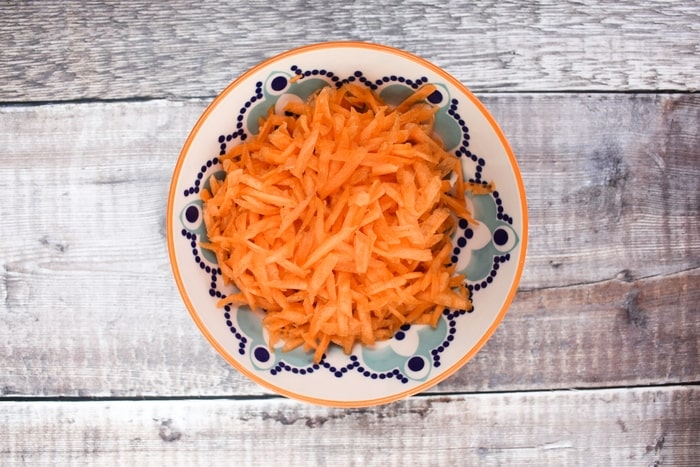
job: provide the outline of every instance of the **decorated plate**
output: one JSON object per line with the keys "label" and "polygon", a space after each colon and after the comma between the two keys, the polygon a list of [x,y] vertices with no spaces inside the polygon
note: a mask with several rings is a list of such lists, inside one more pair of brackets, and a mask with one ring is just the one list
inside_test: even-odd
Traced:
{"label": "decorated plate", "polygon": [[[387,403],[428,389],[457,371],[485,344],[503,318],[515,294],[525,259],[527,232],[527,215],[524,188],[515,158],[504,135],[488,111],[468,89],[452,76],[424,59],[400,50],[374,44],[341,42],[318,44],[295,49],[264,61],[233,81],[207,108],[186,139],[173,173],[167,208],[167,234],[169,253],[175,280],[189,313],[205,337],[231,365],[260,385],[285,396],[317,404],[344,407],[370,406]],[[199,245],[207,240],[200,195],[211,176],[222,170],[219,157],[257,132],[259,118],[289,99],[305,100],[322,86],[338,86],[350,81],[369,88],[389,103],[429,82],[437,87],[428,100],[438,108],[434,126],[446,149],[461,158],[464,179],[478,183],[493,183],[496,189],[489,194],[467,195],[467,203],[477,223],[461,220],[453,238],[451,261],[467,278],[467,287],[472,292],[473,310],[445,310],[435,327],[424,325],[405,325],[390,339],[371,346],[356,345],[349,355],[332,345],[318,363],[301,347],[288,352],[269,344],[261,312],[234,306],[217,307],[219,299],[236,290],[225,284],[214,254]]]}

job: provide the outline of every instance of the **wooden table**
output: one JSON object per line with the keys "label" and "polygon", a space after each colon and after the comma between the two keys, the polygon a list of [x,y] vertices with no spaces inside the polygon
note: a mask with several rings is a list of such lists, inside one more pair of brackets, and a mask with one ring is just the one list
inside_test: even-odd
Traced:
{"label": "wooden table", "polygon": [[[700,5],[696,2],[543,2],[532,6],[515,2],[388,2],[258,1],[229,5],[217,2],[125,2],[108,5],[83,2],[3,2],[0,6],[0,304],[0,464],[207,465],[700,465],[700,72]],[[528,257],[519,291],[505,320],[483,350],[460,371],[428,392],[385,406],[355,410],[318,407],[278,397],[244,378],[207,344],[184,307],[170,271],[164,233],[166,198],[174,165],[187,134],[204,108],[231,80],[261,60],[293,47],[328,40],[364,40],[402,48],[440,65],[472,89],[499,121],[520,163],[528,195],[530,222]]]}

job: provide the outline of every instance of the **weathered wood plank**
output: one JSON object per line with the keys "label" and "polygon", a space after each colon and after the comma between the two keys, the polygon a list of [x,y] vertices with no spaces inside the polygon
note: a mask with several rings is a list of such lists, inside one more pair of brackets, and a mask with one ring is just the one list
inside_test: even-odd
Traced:
{"label": "weathered wood plank", "polygon": [[437,391],[476,391],[585,387],[660,384],[700,380],[700,338],[697,333],[700,328],[700,268],[675,274],[635,280],[622,275],[612,280],[583,285],[520,291],[504,322],[483,349],[463,368],[437,387]]}
{"label": "weathered wood plank", "polygon": [[[482,97],[508,136],[521,166],[529,204],[531,241],[528,252],[527,269],[538,274],[523,277],[523,288],[558,286],[613,278],[622,271],[634,278],[670,273],[699,266],[700,233],[697,228],[700,205],[700,145],[700,98],[696,95],[517,95],[503,94]],[[132,222],[148,220],[150,232],[161,217],[169,178],[183,140],[205,106],[206,101],[71,105],[0,108],[0,137],[4,161],[0,168],[0,183],[4,190],[44,190],[48,195],[34,208],[54,212],[60,202],[64,209],[77,198],[68,190],[92,190],[93,209],[102,212],[104,203],[128,203],[121,216],[128,218],[136,202],[151,209],[142,216],[133,216]],[[51,224],[41,227],[27,223],[28,203],[38,201],[21,196],[2,206],[8,228],[22,235],[49,235]],[[36,166],[37,154],[50,150],[51,164]],[[64,225],[73,221],[72,212],[64,214]],[[110,251],[107,242],[99,247]]]}
{"label": "weathered wood plank", "polygon": [[[693,95],[503,95],[484,97],[510,139],[521,164],[530,203],[530,248],[521,290],[501,328],[473,362],[438,387],[439,391],[489,391],[626,385],[700,381],[698,330],[700,326],[700,240],[698,143],[699,99]],[[0,393],[7,395],[33,396],[250,395],[264,392],[219,359],[199,334],[180,301],[170,274],[164,237],[164,212],[169,180],[181,143],[207,102],[191,101],[0,107],[0,178],[2,233],[0,244]]]}
{"label": "weathered wood plank", "polygon": [[476,91],[587,90],[697,90],[700,86],[700,6],[695,2],[668,2],[660,0],[641,2],[541,2],[529,5],[514,1],[468,3],[460,2],[384,2],[381,7],[367,1],[338,4],[321,0],[271,3],[257,0],[231,5],[210,1],[193,3],[182,0],[161,3],[137,1],[111,3],[63,2],[1,2],[0,10],[3,26],[0,30],[0,101],[11,102],[214,95],[236,76],[264,58],[303,44],[333,40],[360,40],[382,43],[408,50],[437,63]]}
{"label": "weathered wood plank", "polygon": [[623,96],[594,95],[518,96],[486,96],[484,100],[510,140],[522,171],[529,205],[531,242],[528,249],[527,270],[538,275],[527,275],[523,281],[523,288],[558,286],[613,278],[621,273],[635,279],[700,266],[700,124],[700,95],[674,96],[645,95]]}
{"label": "weathered wood plank", "polygon": [[695,466],[700,460],[700,393],[696,387],[666,387],[642,389],[499,394],[414,398],[370,410],[337,410],[303,405],[283,399],[239,401],[229,400],[55,402],[4,402],[0,417],[0,451],[4,462],[31,465],[62,465],[73,463],[96,465],[269,465],[272,455],[275,465],[336,465],[361,466],[408,465],[658,465]]}

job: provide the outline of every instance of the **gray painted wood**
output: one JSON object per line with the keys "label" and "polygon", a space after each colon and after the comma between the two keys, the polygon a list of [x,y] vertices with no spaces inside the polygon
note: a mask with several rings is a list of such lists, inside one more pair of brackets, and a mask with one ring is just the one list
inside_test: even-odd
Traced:
{"label": "gray painted wood", "polygon": [[[507,133],[518,157],[528,191],[531,241],[520,291],[500,329],[471,363],[434,390],[438,391],[496,391],[680,383],[700,380],[698,329],[700,325],[700,260],[698,134],[699,101],[696,96],[504,94],[484,98]],[[185,311],[172,279],[165,245],[164,216],[169,180],[183,140],[207,101],[193,100],[8,107],[0,109],[0,147],[5,148],[0,167],[0,186],[7,195],[0,209],[4,233],[0,248],[0,357],[5,367],[0,376],[0,391],[11,396],[32,396],[253,395],[265,392],[230,368],[208,346]],[[559,125],[546,128],[532,113]]]}
{"label": "gray painted wood", "polygon": [[363,40],[398,47],[429,59],[477,91],[630,90],[669,90],[690,91],[700,89],[700,6],[695,2],[610,2],[548,1],[525,5],[515,1],[483,2],[437,1],[345,2],[310,1],[270,2],[257,0],[230,4],[213,1],[195,2],[176,0],[156,3],[137,1],[111,3],[55,2],[3,2],[0,6],[0,45],[0,102],[54,101],[92,99],[152,98],[215,95],[236,76],[263,59],[293,47],[331,40]]}
{"label": "gray painted wood", "polygon": [[565,465],[577,466],[600,465],[648,466],[654,465],[697,466],[699,452],[691,450],[700,434],[700,391],[693,386],[672,388],[641,388],[612,390],[442,396],[413,398],[374,409],[337,410],[305,405],[282,399],[256,400],[110,401],[82,402],[6,402],[0,414],[0,448],[5,461],[29,465],[64,465],[73,463],[95,465],[249,465],[256,466],[275,465],[294,466],[325,465],[363,466],[444,465]]}
{"label": "gray painted wood", "polygon": [[[5,465],[334,465],[700,465],[700,337],[700,99],[700,5],[696,2],[492,2],[338,2],[312,1],[224,3],[174,0],[167,2],[0,2],[0,323],[0,464]],[[208,345],[187,314],[172,280],[165,243],[165,207],[169,181],[181,144],[210,99],[238,75],[261,60],[295,46],[328,40],[365,40],[402,48],[444,67],[479,95],[507,134],[521,166],[529,200],[530,245],[521,286],[508,315],[481,352],[461,370],[425,394],[380,407],[346,410],[310,406],[271,395],[228,366]]]}

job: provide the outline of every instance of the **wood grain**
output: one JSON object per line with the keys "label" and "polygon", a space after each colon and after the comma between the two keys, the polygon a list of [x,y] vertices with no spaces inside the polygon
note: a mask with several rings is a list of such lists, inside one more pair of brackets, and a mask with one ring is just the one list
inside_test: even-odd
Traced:
{"label": "wood grain", "polygon": [[[0,432],[0,465],[341,465],[356,466],[450,465],[699,466],[700,453],[700,96],[700,4],[696,1],[609,2],[599,0],[447,2],[407,0],[335,2],[311,0],[233,2],[168,0],[164,2],[0,1]],[[430,391],[382,407],[344,410],[307,405],[273,395],[243,377],[212,350],[189,317],[173,282],[165,244],[165,208],[171,173],[185,137],[212,97],[240,74],[262,60],[293,47],[331,40],[361,40],[394,46],[421,56],[444,68],[476,92],[500,123],[519,161],[527,191],[530,217],[529,251],[520,289],[500,328],[470,363]]]}
{"label": "wood grain", "polygon": [[145,401],[45,402],[5,402],[0,413],[0,451],[5,462],[27,465],[152,465],[270,465],[271,455],[275,465],[295,466],[322,465],[373,466],[398,465],[568,465],[573,466],[606,465],[645,466],[653,465],[696,466],[700,455],[694,448],[700,435],[700,392],[695,386],[674,388],[639,388],[626,390],[564,391],[526,393],[416,397],[374,409],[338,410],[303,405],[283,399],[237,401],[225,400]]}
{"label": "wood grain", "polygon": [[[473,361],[434,390],[439,391],[500,391],[699,382],[700,264],[698,129],[700,102],[696,95],[544,94],[489,94],[483,99],[501,124],[518,156],[528,192],[531,242],[521,289],[500,329]],[[4,195],[0,210],[3,227],[0,248],[0,394],[9,397],[59,396],[100,397],[260,395],[265,392],[228,366],[208,346],[185,311],[171,276],[165,244],[164,219],[169,178],[183,140],[208,101],[204,100],[160,101],[0,107],[0,190]]]}
{"label": "wood grain", "polygon": [[293,47],[331,40],[363,40],[398,47],[429,59],[477,91],[610,91],[661,90],[692,91],[700,89],[700,6],[695,2],[610,2],[548,1],[525,5],[515,1],[465,3],[457,1],[443,2],[392,1],[381,4],[365,1],[337,4],[321,0],[270,3],[258,0],[229,5],[216,1],[191,2],[176,0],[158,3],[135,1],[111,3],[69,2],[1,2],[0,7],[0,102],[14,102],[212,96],[241,73],[263,59]]}

